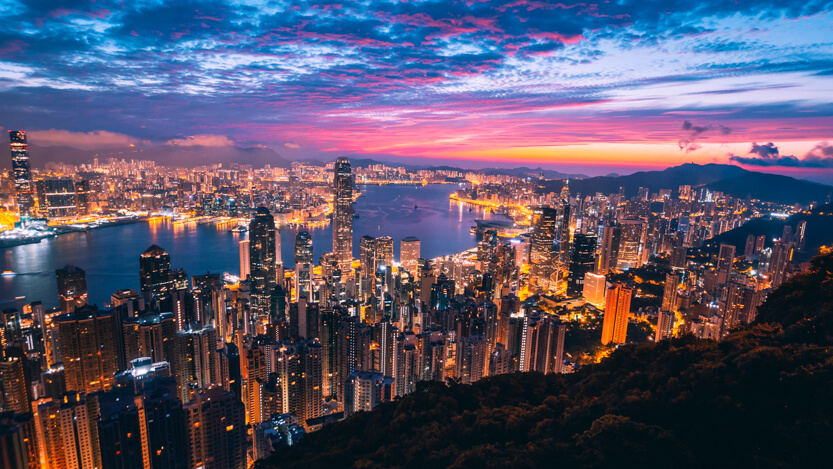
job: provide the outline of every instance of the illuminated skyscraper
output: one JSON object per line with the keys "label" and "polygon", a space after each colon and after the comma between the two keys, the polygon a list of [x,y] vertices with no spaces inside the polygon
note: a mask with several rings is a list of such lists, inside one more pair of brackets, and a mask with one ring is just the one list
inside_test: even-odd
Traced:
{"label": "illuminated skyscraper", "polygon": [[249,250],[251,301],[251,306],[262,312],[269,312],[272,292],[277,284],[276,251],[276,229],[273,216],[266,207],[259,207],[250,222],[249,229]]}
{"label": "illuminated skyscraper", "polygon": [[352,185],[351,166],[347,157],[339,157],[335,162],[333,189],[334,189],[333,208],[333,250],[340,269],[345,277],[351,270],[353,239],[353,230]]}
{"label": "illuminated skyscraper", "polygon": [[401,266],[413,274],[417,274],[417,268],[418,260],[420,257],[420,249],[421,245],[419,239],[413,236],[409,236],[401,240],[400,245],[400,262]]}
{"label": "illuminated skyscraper", "polygon": [[616,266],[617,269],[622,270],[641,266],[644,262],[644,243],[646,232],[646,223],[642,220],[636,219],[630,220],[621,220],[621,238],[619,246],[618,259]]}
{"label": "illuminated skyscraper", "polygon": [[621,239],[621,226],[609,224],[604,226],[598,267],[596,273],[606,275],[610,270],[615,269],[618,261],[619,251],[619,247]]}
{"label": "illuminated skyscraper", "polygon": [[74,182],[71,178],[46,178],[36,182],[36,191],[39,208],[39,212],[51,220],[76,217],[77,211],[77,203],[75,190],[76,186]]}
{"label": "illuminated skyscraper", "polygon": [[239,243],[239,251],[240,273],[240,277],[241,281],[247,279],[250,273],[250,240],[241,240]]}
{"label": "illuminated skyscraper", "polygon": [[672,313],[676,311],[677,295],[677,288],[680,281],[680,276],[676,274],[670,273],[667,274],[664,289],[663,299],[661,307],[662,311],[672,312]]}
{"label": "illuminated skyscraper", "polygon": [[18,209],[21,217],[33,215],[35,204],[35,193],[29,158],[28,148],[25,131],[15,131],[9,130],[12,165],[12,170],[14,181],[15,193]]}
{"label": "illuminated skyscraper", "polygon": [[583,288],[583,295],[587,303],[591,304],[600,309],[604,307],[605,299],[606,276],[604,275],[588,272],[585,276]]}
{"label": "illuminated skyscraper", "polygon": [[572,296],[577,296],[583,293],[585,274],[594,271],[595,262],[596,240],[596,236],[576,233],[573,240],[572,245],[571,259],[569,269],[568,293]]}
{"label": "illuminated skyscraper", "polygon": [[536,207],[533,213],[533,229],[531,242],[530,265],[530,283],[544,289],[548,288],[550,276],[553,270],[553,245],[555,236],[557,217],[557,210],[551,207],[545,206]]}
{"label": "illuminated skyscraper", "polygon": [[296,236],[295,240],[294,257],[294,263],[296,266],[300,264],[313,264],[314,262],[313,258],[314,254],[312,237],[308,231],[299,231]]}
{"label": "illuminated skyscraper", "polygon": [[658,314],[658,322],[655,334],[655,343],[671,337],[675,316],[674,312],[660,310]]}
{"label": "illuminated skyscraper", "polygon": [[628,286],[621,284],[614,284],[607,292],[601,342],[603,345],[614,344],[622,344],[626,342],[630,306],[633,290]]}
{"label": "illuminated skyscraper", "polygon": [[88,296],[85,271],[77,267],[68,265],[62,269],[56,270],[56,275],[61,311],[64,313],[69,313],[73,311],[78,307],[86,305]]}
{"label": "illuminated skyscraper", "polygon": [[77,308],[74,312],[57,316],[53,321],[57,324],[61,355],[65,371],[67,390],[91,393],[102,390],[106,391],[113,387],[115,374],[119,367],[119,352],[117,344],[119,333],[116,328],[116,319],[111,311],[100,311],[94,306],[87,305]]}
{"label": "illuminated skyscraper", "polygon": [[393,264],[393,251],[394,253],[393,239],[388,236],[384,236],[376,238],[376,269],[378,270],[382,265],[389,269]]}
{"label": "illuminated skyscraper", "polygon": [[168,293],[173,289],[173,283],[172,274],[170,266],[170,255],[162,248],[156,245],[152,245],[148,249],[144,251],[140,257],[140,285],[142,293],[147,301],[156,300]]}

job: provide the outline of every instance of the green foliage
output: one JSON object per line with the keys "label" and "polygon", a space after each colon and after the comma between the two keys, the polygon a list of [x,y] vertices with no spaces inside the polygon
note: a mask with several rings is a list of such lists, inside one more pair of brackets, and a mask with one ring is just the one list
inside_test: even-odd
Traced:
{"label": "green foliage", "polygon": [[307,436],[301,443],[257,464],[259,468],[429,468],[446,467],[482,469],[512,467],[602,468],[641,467],[698,468],[779,467],[826,467],[833,426],[833,349],[829,344],[833,255],[814,259],[812,272],[792,280],[770,296],[760,315],[761,323],[734,331],[720,343],[687,336],[661,342],[622,346],[599,364],[588,366],[571,375],[511,374],[484,379],[470,386],[421,383],[415,393],[368,413],[362,413]]}

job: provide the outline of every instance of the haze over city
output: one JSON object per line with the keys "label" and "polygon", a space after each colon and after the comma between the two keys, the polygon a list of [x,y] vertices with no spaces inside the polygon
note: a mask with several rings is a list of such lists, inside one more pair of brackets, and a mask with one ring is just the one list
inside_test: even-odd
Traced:
{"label": "haze over city", "polygon": [[530,1],[488,2],[226,2],[178,1],[162,2],[3,2],[0,11],[0,127],[29,129],[35,145],[72,147],[97,151],[165,145],[216,147],[266,145],[288,159],[330,160],[344,155],[418,164],[451,164],[466,167],[529,165],[593,175],[666,167],[688,162],[742,164],[749,168],[828,180],[833,96],[829,78],[833,65],[830,9],[825,1],[668,2],[571,4]]}

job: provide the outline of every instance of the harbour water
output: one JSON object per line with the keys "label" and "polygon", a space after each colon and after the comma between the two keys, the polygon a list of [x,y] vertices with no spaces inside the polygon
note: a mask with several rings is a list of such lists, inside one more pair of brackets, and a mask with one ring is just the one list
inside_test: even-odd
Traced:
{"label": "harbour water", "polygon": [[[229,233],[229,226],[199,225],[174,225],[168,221],[156,221],[100,229],[48,238],[36,244],[23,245],[0,250],[0,271],[13,271],[16,275],[0,277],[0,307],[5,308],[40,300],[48,307],[58,306],[55,269],[71,264],[86,270],[90,302],[101,306],[117,289],[130,288],[138,290],[139,255],[151,244],[158,244],[170,254],[172,267],[185,269],[190,276],[211,272],[228,272],[235,275],[239,273],[239,241],[247,238],[247,233]],[[476,219],[487,219],[492,215],[483,207],[471,206],[449,200],[449,195],[460,187],[456,185],[437,185],[417,186],[390,185],[386,186],[360,186],[362,195],[354,205],[358,217],[354,219],[354,257],[358,257],[359,240],[363,235],[392,237],[395,243],[394,252],[398,260],[400,239],[413,235],[421,240],[422,257],[428,258],[457,253],[476,245],[475,236],[469,232]],[[332,229],[329,225],[309,230],[313,239],[314,259],[332,250]],[[295,234],[302,228],[281,227],[281,252],[284,265],[292,267]]]}

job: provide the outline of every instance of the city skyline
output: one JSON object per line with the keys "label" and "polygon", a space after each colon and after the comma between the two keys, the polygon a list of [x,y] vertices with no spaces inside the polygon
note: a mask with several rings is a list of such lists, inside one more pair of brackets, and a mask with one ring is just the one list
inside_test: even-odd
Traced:
{"label": "city skyline", "polygon": [[672,1],[590,5],[537,2],[456,2],[307,4],[307,2],[239,2],[92,3],[78,7],[38,6],[12,2],[0,10],[7,20],[0,36],[1,126],[7,129],[26,128],[43,145],[105,150],[167,146],[215,148],[268,146],[289,160],[313,158],[328,161],[344,155],[428,164],[456,163],[467,166],[540,165],[593,175],[680,164],[684,162],[742,164],[747,168],[805,176],[830,172],[832,95],[828,86],[833,50],[830,45],[831,4],[824,2],[698,2],[696,7]]}

